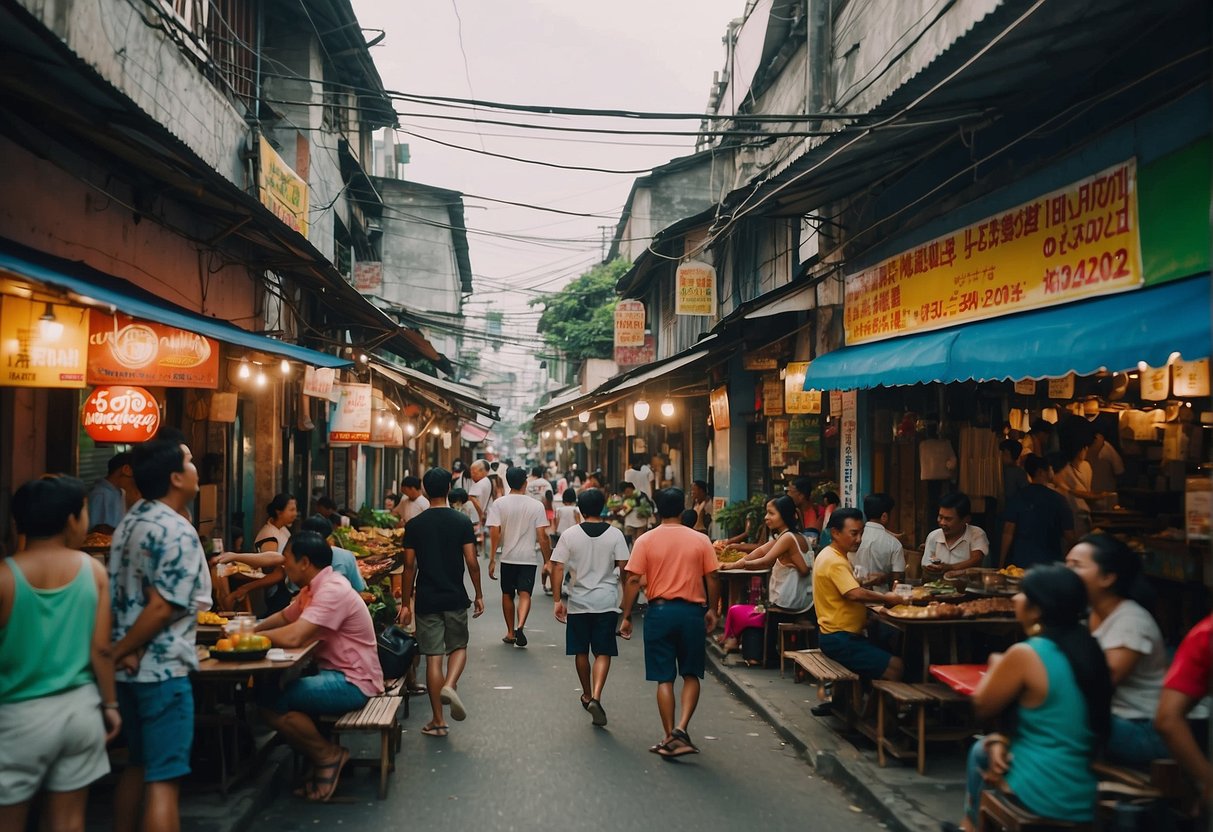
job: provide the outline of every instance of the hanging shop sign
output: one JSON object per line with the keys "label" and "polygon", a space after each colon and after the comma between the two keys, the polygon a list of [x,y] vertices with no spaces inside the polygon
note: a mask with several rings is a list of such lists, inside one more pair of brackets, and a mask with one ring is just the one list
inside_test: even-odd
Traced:
{"label": "hanging shop sign", "polygon": [[858,480],[859,448],[857,414],[857,393],[853,390],[841,392],[842,404],[840,422],[840,466],[841,478],[840,483],[842,506],[847,507],[858,506]]}
{"label": "hanging shop sign", "polygon": [[789,446],[789,419],[771,419],[768,423],[768,451],[771,468],[783,468],[787,463],[787,454]]}
{"label": "hanging shop sign", "polygon": [[1075,382],[1075,374],[1069,373],[1064,376],[1056,378],[1050,378],[1048,381],[1048,398],[1056,400],[1068,400],[1074,398]]}
{"label": "hanging shop sign", "polygon": [[643,347],[645,343],[645,308],[643,302],[636,300],[622,300],[617,303],[614,313],[614,345],[617,350],[622,347]]}
{"label": "hanging shop sign", "polygon": [[695,260],[679,265],[676,273],[675,290],[675,315],[713,316],[716,314],[716,270],[710,265]]}
{"label": "hanging shop sign", "polygon": [[763,414],[768,417],[782,415],[784,411],[784,382],[779,379],[778,373],[771,373],[763,376],[762,387]]}
{"label": "hanging shop sign", "polygon": [[1014,382],[1014,393],[1021,395],[1034,396],[1036,393],[1037,381],[1029,378]]}
{"label": "hanging shop sign", "polygon": [[822,432],[821,419],[820,415],[803,415],[791,418],[788,423],[787,444],[787,456],[789,461],[802,460],[811,463],[818,463],[822,462],[821,438]]}
{"label": "hanging shop sign", "polygon": [[156,399],[146,390],[140,387],[121,385],[97,387],[85,400],[82,410],[82,425],[89,437],[99,443],[116,443],[127,444],[148,441],[155,435],[160,425],[160,409]]}
{"label": "hanging shop sign", "polygon": [[306,366],[304,374],[303,394],[312,397],[326,399],[335,403],[334,387],[337,372],[331,368],[318,368],[311,366]]}
{"label": "hanging shop sign", "polygon": [[1131,160],[902,253],[847,279],[844,306],[846,344],[852,345],[1040,308],[1063,304],[1083,298],[1135,289],[1143,285],[1138,218],[1136,162]]}
{"label": "hanging shop sign", "polygon": [[787,414],[821,414],[822,394],[820,390],[804,390],[805,377],[810,362],[789,362],[786,367],[784,383],[784,409]]}
{"label": "hanging shop sign", "polygon": [[334,406],[329,429],[329,442],[334,443],[365,443],[371,441],[372,421],[372,388],[371,384],[338,383],[333,386],[339,398]]}
{"label": "hanging shop sign", "polygon": [[779,362],[785,352],[785,341],[782,340],[755,350],[746,351],[743,356],[743,369],[753,371],[778,370]]}
{"label": "hanging shop sign", "polygon": [[638,366],[656,361],[656,344],[654,335],[644,335],[642,346],[630,347],[615,346],[615,362],[620,368]]}
{"label": "hanging shop sign", "polygon": [[1176,361],[1172,366],[1172,381],[1174,395],[1182,397],[1205,397],[1210,395],[1209,358],[1192,361]]}
{"label": "hanging shop sign", "polygon": [[303,236],[308,237],[308,185],[282,158],[273,148],[265,137],[260,136],[260,159],[258,183],[260,201],[284,223]]}
{"label": "hanging shop sign", "polygon": [[0,386],[55,388],[83,388],[85,384],[88,334],[88,310],[63,304],[37,302],[5,295],[0,301],[0,365],[3,369]]}
{"label": "hanging shop sign", "polygon": [[87,384],[104,385],[120,383],[167,387],[214,389],[218,387],[220,358],[218,342],[200,334],[156,323],[139,320],[126,315],[91,310],[89,316],[89,331],[87,361]]}
{"label": "hanging shop sign", "polygon": [[1168,398],[1170,390],[1170,367],[1166,366],[1155,368],[1147,366],[1139,369],[1141,398],[1146,401],[1163,401]]}
{"label": "hanging shop sign", "polygon": [[378,261],[355,262],[353,269],[353,283],[356,289],[363,293],[373,293],[379,291],[383,285],[382,274],[382,262]]}
{"label": "hanging shop sign", "polygon": [[730,426],[729,403],[727,386],[723,385],[712,390],[709,397],[710,412],[715,430],[727,430]]}

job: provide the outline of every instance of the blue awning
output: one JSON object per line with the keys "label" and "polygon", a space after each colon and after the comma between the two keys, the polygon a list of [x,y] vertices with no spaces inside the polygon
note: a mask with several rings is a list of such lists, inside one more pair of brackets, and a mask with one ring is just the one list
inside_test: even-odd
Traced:
{"label": "blue awning", "polygon": [[1134,369],[1142,360],[1151,366],[1164,366],[1175,351],[1188,360],[1209,356],[1213,340],[1209,274],[1159,286],[917,335],[839,349],[810,362],[804,389],[840,390],[937,382],[1021,380]]}
{"label": "blue awning", "polygon": [[109,307],[134,317],[198,333],[231,344],[324,368],[345,368],[353,365],[352,361],[247,331],[226,321],[208,317],[173,304],[127,281],[101,272],[81,263],[64,260],[39,253],[22,256],[0,250],[0,272],[7,272],[30,281],[69,292],[86,305]]}

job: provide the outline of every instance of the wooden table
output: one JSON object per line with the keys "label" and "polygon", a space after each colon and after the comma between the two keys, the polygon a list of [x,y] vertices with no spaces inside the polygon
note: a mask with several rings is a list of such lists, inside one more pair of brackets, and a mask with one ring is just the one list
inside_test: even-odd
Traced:
{"label": "wooden table", "polygon": [[[771,572],[771,568],[763,569],[733,569],[727,570],[717,569],[715,574],[725,585],[721,596],[725,603],[724,614],[727,614],[728,608],[735,604],[741,603],[744,591],[749,579],[757,576],[762,579],[762,603],[766,604],[769,590],[769,579]],[[745,585],[735,578],[747,578]],[[724,617],[723,613],[720,619],[723,623]]]}
{"label": "wooden table", "polygon": [[[229,786],[253,765],[253,759],[241,760],[238,753],[239,733],[242,729],[252,734],[251,725],[243,717],[242,701],[238,701],[236,716],[224,716],[218,710],[218,692],[225,686],[233,688],[254,679],[256,684],[285,684],[299,677],[313,661],[320,642],[316,641],[302,647],[285,651],[290,658],[284,661],[261,660],[228,662],[210,658],[208,647],[198,646],[199,668],[190,676],[200,691],[196,699],[195,727],[217,727],[220,764],[219,786],[221,793],[226,794]],[[224,731],[229,728],[232,734],[232,764],[229,771],[229,753]]]}
{"label": "wooden table", "polygon": [[957,640],[957,632],[964,629],[1014,629],[1020,626],[1014,616],[993,616],[981,618],[929,618],[917,619],[905,618],[889,615],[886,608],[882,606],[873,606],[868,608],[875,619],[888,624],[901,632],[903,637],[902,656],[904,660],[910,632],[915,630],[922,640],[922,667],[924,676],[931,665],[930,646],[930,635],[932,631],[946,631],[949,641],[950,660],[953,665],[959,663]]}
{"label": "wooden table", "polygon": [[953,690],[965,696],[972,696],[988,670],[988,664],[952,664],[950,665],[930,665],[929,669],[930,675]]}

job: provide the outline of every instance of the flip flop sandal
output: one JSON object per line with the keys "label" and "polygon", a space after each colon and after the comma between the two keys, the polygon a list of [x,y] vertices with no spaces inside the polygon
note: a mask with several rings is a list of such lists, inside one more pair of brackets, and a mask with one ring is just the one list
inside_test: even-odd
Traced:
{"label": "flip flop sandal", "polygon": [[323,778],[315,777],[312,784],[315,787],[327,787],[328,791],[322,796],[312,793],[306,798],[310,802],[328,803],[337,789],[341,773],[351,757],[348,749],[342,748],[340,758],[331,765],[318,767],[318,769],[332,769],[331,776]]}
{"label": "flip flop sandal", "polygon": [[406,690],[407,694],[412,695],[423,695],[429,692],[426,686],[417,685],[409,687]]}
{"label": "flip flop sandal", "polygon": [[449,726],[435,726],[430,724],[425,726],[421,729],[421,733],[426,736],[443,738],[447,736],[449,732]]}
{"label": "flip flop sandal", "polygon": [[516,643],[516,639],[512,637],[507,636],[502,638],[502,642],[509,645],[513,645]]}
{"label": "flip flop sandal", "polygon": [[586,709],[591,715],[593,725],[599,727],[607,725],[607,716],[600,702],[595,699],[591,699],[586,705]]}
{"label": "flip flop sandal", "polygon": [[671,759],[690,754],[696,754],[700,753],[698,748],[692,743],[688,735],[680,729],[675,729],[672,733],[671,738],[665,745],[664,751],[656,752],[665,759]]}
{"label": "flip flop sandal", "polygon": [[661,755],[668,750],[667,744],[668,740],[664,740],[648,748],[649,752]]}
{"label": "flip flop sandal", "polygon": [[584,710],[589,711],[591,699],[581,699],[580,703]]}
{"label": "flip flop sandal", "polygon": [[449,686],[445,686],[441,689],[440,698],[441,703],[445,705],[449,705],[452,718],[457,721],[463,721],[467,715],[466,710],[460,698],[455,690]]}
{"label": "flip flop sandal", "polygon": [[522,628],[518,628],[516,631],[515,641],[515,645],[520,648],[524,648],[528,645],[528,640]]}

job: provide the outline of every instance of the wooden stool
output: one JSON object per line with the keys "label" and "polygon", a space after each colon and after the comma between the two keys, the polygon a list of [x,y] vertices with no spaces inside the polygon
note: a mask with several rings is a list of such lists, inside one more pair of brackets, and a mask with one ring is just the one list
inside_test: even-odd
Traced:
{"label": "wooden stool", "polygon": [[1071,832],[1091,832],[1093,826],[1089,823],[1075,823],[1038,817],[1030,813],[1015,801],[1006,796],[990,790],[984,790],[981,796],[978,821],[978,832],[994,832],[999,829],[1008,832],[1045,832],[1049,830],[1067,830]]}
{"label": "wooden stool", "polygon": [[780,663],[780,677],[784,679],[785,664],[787,660],[787,636],[800,634],[807,637],[808,634],[816,633],[817,629],[815,625],[810,622],[782,622],[777,625]]}
{"label": "wooden stool", "polygon": [[913,684],[880,680],[875,680],[871,683],[878,697],[877,727],[874,739],[878,750],[878,762],[881,767],[886,766],[885,756],[886,752],[900,758],[912,756],[886,736],[886,699],[890,699],[897,705],[909,705],[915,709],[915,727],[901,729],[916,741],[915,757],[919,775],[925,773],[925,745],[927,741],[960,740],[972,735],[974,730],[971,724],[952,727],[944,725],[926,726],[926,709],[928,705],[939,705],[943,706],[968,702],[967,698],[940,684],[926,683]]}
{"label": "wooden stool", "polygon": [[339,744],[340,734],[353,732],[380,733],[380,754],[378,758],[351,758],[346,765],[378,768],[380,777],[378,797],[384,799],[387,793],[388,774],[395,770],[395,757],[399,750],[401,742],[401,731],[398,716],[402,703],[402,697],[385,695],[372,698],[360,709],[348,712],[337,719],[332,728],[332,741]]}
{"label": "wooden stool", "polygon": [[791,652],[788,656],[793,660],[798,678],[802,673],[818,683],[818,699],[825,700],[824,688],[829,684],[834,688],[835,697],[841,691],[845,693],[848,705],[844,718],[849,726],[853,725],[856,715],[856,704],[859,698],[859,676],[839,663],[828,658],[818,648]]}

